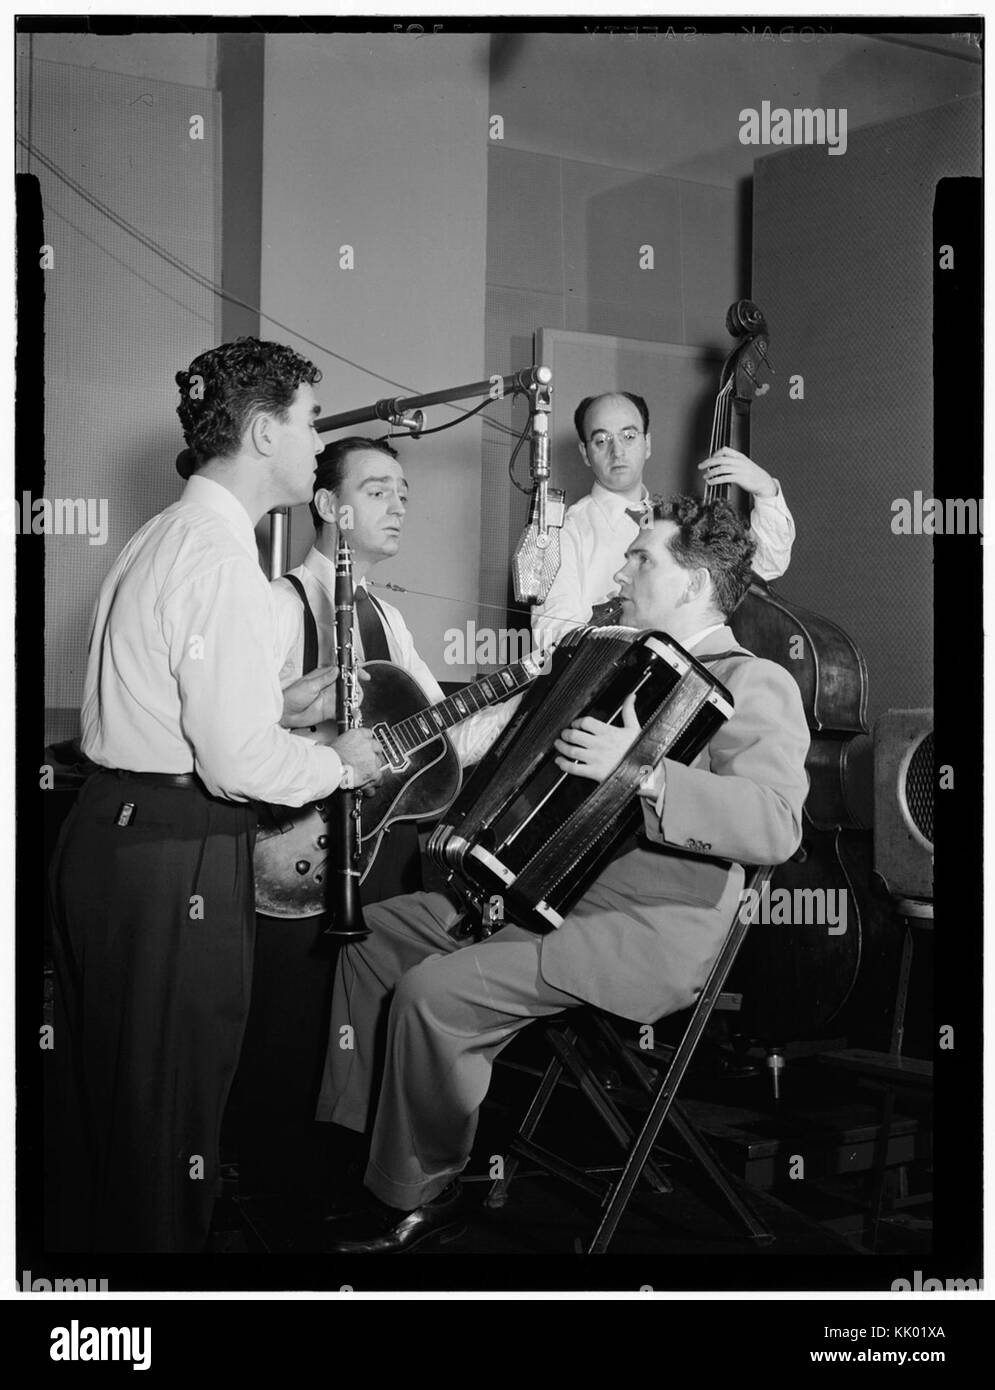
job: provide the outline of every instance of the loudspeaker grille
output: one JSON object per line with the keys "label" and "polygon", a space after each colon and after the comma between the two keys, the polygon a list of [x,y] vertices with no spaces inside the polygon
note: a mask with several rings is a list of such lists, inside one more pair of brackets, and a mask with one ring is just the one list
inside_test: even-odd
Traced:
{"label": "loudspeaker grille", "polygon": [[932,845],[934,836],[933,822],[934,800],[934,736],[931,731],[919,744],[910,760],[906,782],[905,793],[910,818],[921,835]]}

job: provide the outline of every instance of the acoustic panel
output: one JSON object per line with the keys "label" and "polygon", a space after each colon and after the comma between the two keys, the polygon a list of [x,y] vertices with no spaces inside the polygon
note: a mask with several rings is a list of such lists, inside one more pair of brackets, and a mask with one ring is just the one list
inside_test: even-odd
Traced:
{"label": "acoustic panel", "polygon": [[669,493],[699,489],[696,465],[706,457],[713,407],[722,357],[712,351],[679,345],[544,328],[537,335],[537,360],[553,370],[553,407],[551,423],[551,456],[552,482],[566,489],[570,504],[589,491],[594,477],[581,457],[572,416],[577,405],[584,397],[622,389],[645,397],[650,413],[651,454],[643,477],[650,492]]}
{"label": "acoustic panel", "polygon": [[[932,542],[930,536],[893,533],[894,502],[933,494],[932,211],[938,179],[980,170],[980,105],[973,99],[851,132],[845,156],[829,157],[824,147],[797,148],[757,162],[754,199],[755,299],[768,316],[776,377],[770,394],[753,413],[753,458],[780,477],[798,529],[791,565],[778,590],[844,626],[865,654],[869,670],[869,711],[932,703]],[[936,489],[950,491],[950,480],[937,478]]]}

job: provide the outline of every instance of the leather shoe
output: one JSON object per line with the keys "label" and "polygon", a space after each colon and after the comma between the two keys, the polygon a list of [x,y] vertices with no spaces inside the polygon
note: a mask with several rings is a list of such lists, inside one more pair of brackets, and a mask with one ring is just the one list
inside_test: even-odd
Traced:
{"label": "leather shoe", "polygon": [[465,1228],[460,1212],[462,1197],[461,1183],[455,1181],[433,1200],[411,1211],[403,1212],[374,1200],[367,1211],[337,1228],[337,1239],[328,1246],[329,1252],[347,1254],[374,1253],[405,1253],[435,1236],[449,1242],[462,1234]]}

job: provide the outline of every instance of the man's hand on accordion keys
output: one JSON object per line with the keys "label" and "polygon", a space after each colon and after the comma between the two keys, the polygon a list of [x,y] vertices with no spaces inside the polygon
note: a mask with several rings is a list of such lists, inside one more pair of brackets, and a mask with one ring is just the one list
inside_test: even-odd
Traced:
{"label": "man's hand on accordion keys", "polygon": [[635,711],[635,697],[630,693],[622,707],[622,726],[609,724],[589,716],[582,717],[564,731],[554,744],[557,754],[556,765],[561,771],[602,783],[618,765],[639,734],[640,726]]}

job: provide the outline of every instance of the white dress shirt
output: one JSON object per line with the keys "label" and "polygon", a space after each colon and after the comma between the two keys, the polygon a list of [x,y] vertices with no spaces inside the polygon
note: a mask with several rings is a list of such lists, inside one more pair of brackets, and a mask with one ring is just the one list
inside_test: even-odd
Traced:
{"label": "white dress shirt", "polygon": [[[589,494],[568,508],[560,534],[560,567],[544,603],[533,608],[532,624],[537,643],[545,650],[568,631],[589,621],[594,607],[619,591],[613,577],[625,563],[625,551],[639,533],[639,525],[627,512],[638,505],[596,483]],[[776,495],[768,499],[754,496],[750,527],[757,546],[752,568],[766,581],[781,576],[789,565],[795,528],[778,483]],[[643,498],[649,497],[644,486]]]}
{"label": "white dress shirt", "polygon": [[[319,665],[332,665],[335,661],[335,565],[324,553],[313,546],[298,568],[288,571],[302,582],[316,621]],[[282,578],[274,581],[271,587],[275,603],[280,680],[282,687],[301,677],[304,637],[302,604],[295,590]],[[382,619],[391,660],[410,674],[423,690],[431,705],[444,699],[443,691],[427,665],[416,651],[412,636],[397,608],[378,597],[376,601]],[[463,766],[478,761],[510,719],[519,702],[517,696],[492,708],[482,711],[447,731]],[[362,644],[357,622],[354,627],[354,641],[357,653],[361,658]]]}
{"label": "white dress shirt", "polygon": [[151,519],[127,543],[101,587],[91,631],[81,724],[83,753],[104,767],[177,774],[196,771],[210,793],[235,801],[256,800],[294,806],[320,799],[339,785],[343,765],[334,750],[309,743],[279,726],[283,708],[271,587],[259,567],[252,521],[239,500],[218,482],[195,475],[188,480],[181,499]]}

